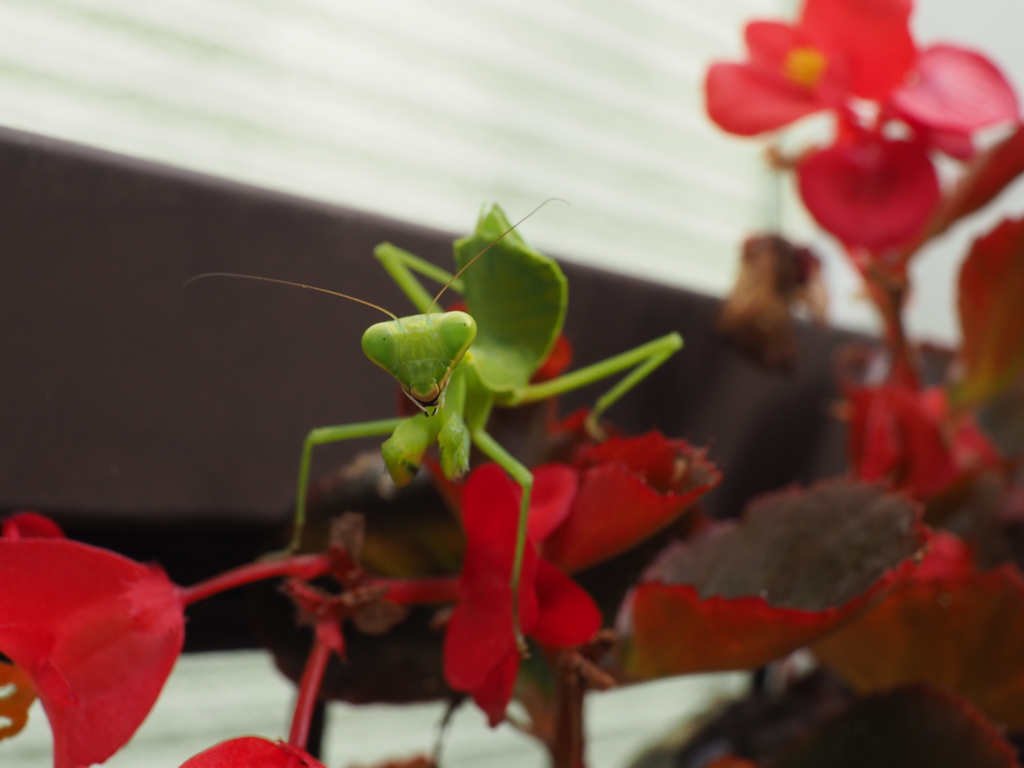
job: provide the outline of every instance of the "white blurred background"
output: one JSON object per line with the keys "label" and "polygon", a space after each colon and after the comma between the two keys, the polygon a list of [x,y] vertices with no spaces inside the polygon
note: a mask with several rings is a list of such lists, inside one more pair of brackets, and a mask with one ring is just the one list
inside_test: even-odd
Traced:
{"label": "white blurred background", "polygon": [[[724,136],[702,114],[702,75],[711,59],[741,57],[744,19],[793,15],[798,0],[114,0],[0,0],[0,123],[454,231],[468,230],[482,201],[500,201],[514,217],[553,195],[571,201],[572,207],[550,206],[523,231],[537,246],[564,257],[715,294],[729,289],[744,233],[773,224],[777,190],[761,159],[762,142]],[[913,25],[922,44],[944,39],[984,50],[1018,83],[1024,84],[1024,54],[1018,40],[1024,17],[1021,0],[918,0]],[[952,286],[964,248],[984,223],[958,228],[946,247],[932,249],[917,261],[909,326],[917,333],[948,342],[957,337]],[[835,321],[850,328],[873,329],[872,310],[859,300],[857,279],[790,201],[783,205],[785,234],[811,240],[826,252]],[[1011,209],[1024,209],[1024,194],[1016,193]]]}

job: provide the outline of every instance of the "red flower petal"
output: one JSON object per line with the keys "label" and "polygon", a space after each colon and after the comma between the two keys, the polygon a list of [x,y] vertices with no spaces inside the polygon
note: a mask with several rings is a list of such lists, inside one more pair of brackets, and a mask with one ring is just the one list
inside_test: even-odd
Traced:
{"label": "red flower petal", "polygon": [[813,92],[785,81],[783,77],[763,68],[745,64],[719,62],[710,66],[705,83],[706,106],[709,117],[724,130],[737,135],[750,136],[783,127],[802,117],[828,107]]}
{"label": "red flower petal", "polygon": [[908,240],[922,228],[939,199],[939,187],[935,170],[923,146],[917,143],[887,140],[881,137],[864,136],[860,141],[850,144],[838,144],[810,155],[798,168],[800,191],[806,207],[821,226],[849,246],[861,246],[876,252]]}
{"label": "red flower petal", "polygon": [[563,373],[571,364],[573,355],[572,348],[565,336],[560,333],[546,359],[531,377],[531,383],[539,383],[556,377]]}
{"label": "red flower petal", "polygon": [[534,483],[531,495],[528,528],[529,538],[535,543],[543,541],[564,521],[571,511],[577,490],[578,474],[573,468],[563,464],[550,464],[533,469]]}
{"label": "red flower petal", "polygon": [[263,738],[248,736],[227,741],[210,748],[186,761],[180,768],[324,768],[323,764],[304,751],[282,742],[274,742]]}
{"label": "red flower petal", "polygon": [[[515,648],[510,581],[514,556],[520,489],[497,465],[489,464],[476,469],[465,484],[463,492],[463,521],[467,542],[465,557],[459,583],[457,604],[447,630],[444,652],[445,675],[450,685],[457,690],[473,691],[484,685],[492,672]],[[536,621],[537,609],[534,581],[537,559],[534,547],[528,544],[525,554],[520,585],[519,606],[521,629],[527,633]]]}
{"label": "red flower petal", "polygon": [[519,652],[514,648],[492,669],[483,683],[471,691],[474,700],[488,718],[489,726],[495,727],[504,720],[507,707],[511,698],[519,666]]}
{"label": "red flower petal", "polygon": [[65,538],[64,534],[59,525],[46,516],[33,512],[18,512],[4,519],[0,528],[0,536],[6,539],[13,540],[28,538]]}
{"label": "red flower petal", "polygon": [[537,621],[529,634],[543,645],[557,648],[572,647],[587,642],[601,626],[602,616],[590,595],[563,572],[541,559],[538,564],[535,582],[539,609]]}
{"label": "red flower petal", "polygon": [[985,126],[1017,119],[1019,109],[1016,95],[1004,76],[986,57],[969,50],[948,45],[935,45],[920,53],[915,66],[916,77],[912,83],[899,88],[892,94],[892,103],[897,110],[912,120],[935,130],[964,134]]}
{"label": "red flower petal", "polygon": [[905,74],[914,62],[916,51],[908,26],[912,0],[807,0],[797,28],[824,49],[841,53],[849,61],[852,93],[863,98],[882,100],[896,87],[902,83]]}
{"label": "red flower petal", "polygon": [[55,768],[71,768],[103,762],[127,742],[151,709],[183,645],[184,625],[180,593],[162,571],[132,561],[110,552],[64,539],[31,539],[16,541],[0,540],[0,650],[33,678],[54,732]]}
{"label": "red flower petal", "polygon": [[627,439],[611,438],[582,452],[577,462],[581,469],[580,488],[570,516],[544,543],[544,558],[567,571],[574,571],[607,559],[634,546],[671,523],[702,495],[719,483],[721,476],[700,451],[681,440],[668,440],[658,433],[654,432],[640,437]]}

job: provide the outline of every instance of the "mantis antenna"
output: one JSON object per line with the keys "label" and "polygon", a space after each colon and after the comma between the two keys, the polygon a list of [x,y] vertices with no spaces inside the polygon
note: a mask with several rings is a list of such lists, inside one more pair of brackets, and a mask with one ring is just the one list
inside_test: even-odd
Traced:
{"label": "mantis antenna", "polygon": [[430,311],[447,289],[471,266],[489,250],[511,232],[550,202],[561,202],[569,205],[568,202],[559,198],[548,198],[540,204],[529,213],[502,233],[477,254],[448,281],[433,299],[425,314],[429,317]]}
{"label": "mantis antenna", "polygon": [[198,280],[211,277],[223,277],[247,279],[281,284],[316,291],[350,300],[376,309],[386,314],[401,325],[400,320],[396,315],[378,305],[349,295],[305,284],[272,278],[245,274],[221,272],[210,272],[193,276],[182,284],[181,289]]}

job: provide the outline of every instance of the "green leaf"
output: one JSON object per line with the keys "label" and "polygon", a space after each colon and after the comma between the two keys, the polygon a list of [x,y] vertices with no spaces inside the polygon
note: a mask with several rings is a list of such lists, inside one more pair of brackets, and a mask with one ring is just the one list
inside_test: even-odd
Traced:
{"label": "green leaf", "polygon": [[511,226],[503,211],[496,205],[481,213],[475,234],[455,242],[454,247],[456,264],[460,270],[493,242],[492,247],[462,275],[467,308],[477,323],[478,333],[470,356],[483,383],[493,391],[500,393],[526,385],[531,375],[546,359],[563,325],[568,299],[567,281],[557,263],[529,247],[516,230],[502,236]]}

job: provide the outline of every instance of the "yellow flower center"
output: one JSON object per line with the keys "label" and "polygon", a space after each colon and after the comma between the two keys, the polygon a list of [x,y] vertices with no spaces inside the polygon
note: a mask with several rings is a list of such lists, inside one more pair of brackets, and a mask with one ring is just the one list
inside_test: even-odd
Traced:
{"label": "yellow flower center", "polygon": [[817,84],[827,65],[827,60],[823,53],[811,47],[798,47],[790,51],[786,59],[784,66],[785,75],[792,81],[807,88],[812,88]]}

